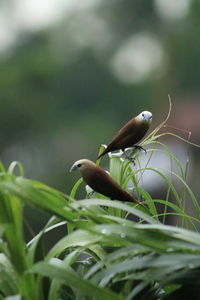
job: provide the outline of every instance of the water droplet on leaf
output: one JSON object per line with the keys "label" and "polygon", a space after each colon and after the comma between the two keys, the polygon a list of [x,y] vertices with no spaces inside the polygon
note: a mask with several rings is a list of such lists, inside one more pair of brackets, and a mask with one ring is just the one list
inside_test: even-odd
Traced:
{"label": "water droplet on leaf", "polygon": [[101,231],[101,233],[105,235],[109,235],[109,231],[105,228],[104,227]]}
{"label": "water droplet on leaf", "polygon": [[120,233],[120,237],[123,238],[127,237],[126,236],[126,234],[124,233]]}

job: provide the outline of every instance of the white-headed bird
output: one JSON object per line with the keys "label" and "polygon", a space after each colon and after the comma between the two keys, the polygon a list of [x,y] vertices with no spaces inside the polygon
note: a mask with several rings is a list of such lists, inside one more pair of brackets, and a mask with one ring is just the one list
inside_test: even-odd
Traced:
{"label": "white-headed bird", "polygon": [[116,134],[113,138],[109,145],[107,147],[103,152],[103,153],[98,156],[98,159],[104,155],[110,152],[121,149],[124,153],[125,148],[132,147],[136,148],[141,150],[142,148],[145,152],[145,149],[137,144],[145,135],[147,132],[150,126],[152,119],[152,113],[148,111],[144,111],[139,114],[139,115],[132,119],[121,128]]}
{"label": "white-headed bird", "polygon": [[117,200],[131,202],[142,205],[141,203],[134,199],[131,195],[121,188],[121,187],[118,183],[114,181],[110,175],[103,169],[90,160],[86,159],[82,159],[77,161],[71,166],[70,172],[75,170],[79,170],[82,176],[84,181],[96,192],[106,196],[113,200]]}

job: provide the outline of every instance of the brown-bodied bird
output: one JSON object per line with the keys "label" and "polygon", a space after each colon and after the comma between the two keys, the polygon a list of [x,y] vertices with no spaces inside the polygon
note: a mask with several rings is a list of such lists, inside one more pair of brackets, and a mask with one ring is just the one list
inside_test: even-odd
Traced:
{"label": "brown-bodied bird", "polygon": [[125,148],[132,147],[136,148],[140,150],[143,149],[145,152],[145,149],[137,144],[145,135],[147,132],[150,126],[152,119],[152,113],[148,111],[144,111],[124,125],[116,134],[113,138],[109,145],[107,147],[103,152],[103,153],[99,155],[97,159],[110,152],[121,149],[124,153]]}
{"label": "brown-bodied bird", "polygon": [[84,180],[93,190],[106,196],[112,199],[123,201],[134,202],[134,203],[142,205],[141,203],[134,199],[131,195],[121,188],[119,184],[112,179],[112,178],[105,170],[98,166],[93,162],[87,159],[82,159],[77,161],[71,166],[70,172],[78,169],[81,173],[82,176]]}

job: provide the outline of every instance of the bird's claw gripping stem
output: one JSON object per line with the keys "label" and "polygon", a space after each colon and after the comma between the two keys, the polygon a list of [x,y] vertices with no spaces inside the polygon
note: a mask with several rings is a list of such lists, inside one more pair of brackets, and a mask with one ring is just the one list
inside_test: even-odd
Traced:
{"label": "bird's claw gripping stem", "polygon": [[136,165],[135,160],[136,159],[132,157],[128,155],[127,155],[126,151],[123,151],[126,159],[128,159],[132,164],[133,162],[134,167]]}
{"label": "bird's claw gripping stem", "polygon": [[133,147],[140,151],[142,150],[146,153],[144,154],[147,154],[147,150],[143,147],[139,145],[133,145]]}

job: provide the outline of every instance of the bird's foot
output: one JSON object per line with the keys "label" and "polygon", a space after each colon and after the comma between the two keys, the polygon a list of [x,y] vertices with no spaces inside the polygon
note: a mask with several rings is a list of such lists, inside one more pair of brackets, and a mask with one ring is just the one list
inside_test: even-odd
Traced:
{"label": "bird's foot", "polygon": [[135,158],[131,157],[127,157],[128,160],[132,163],[133,163],[134,167],[136,165]]}
{"label": "bird's foot", "polygon": [[144,154],[147,154],[147,150],[143,147],[139,145],[133,145],[133,147],[140,151],[142,150],[146,153]]}
{"label": "bird's foot", "polygon": [[132,157],[127,154],[126,151],[123,151],[125,158],[128,159],[132,164],[133,162],[134,167],[136,165],[135,160],[136,159]]}

